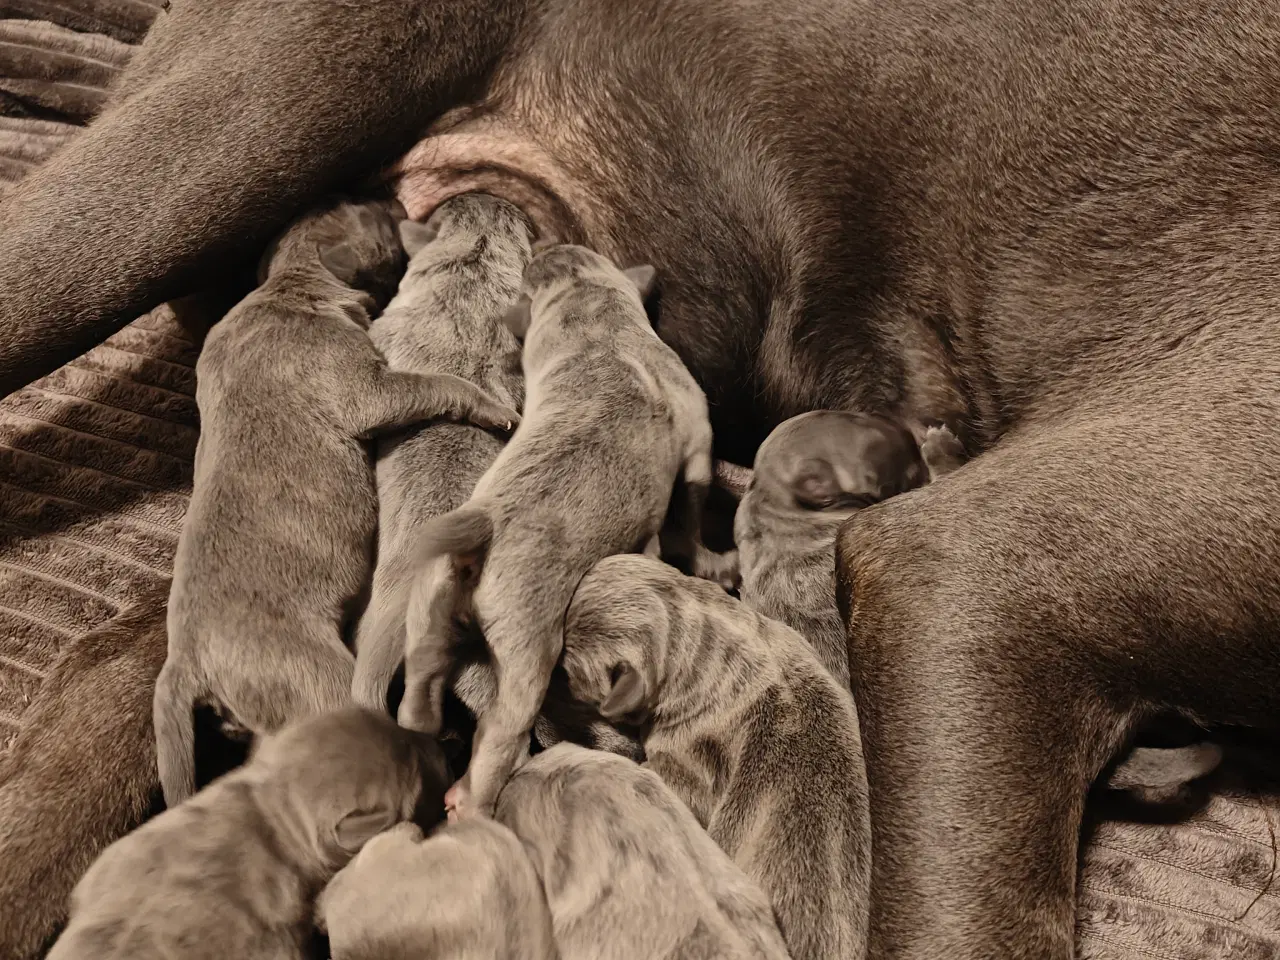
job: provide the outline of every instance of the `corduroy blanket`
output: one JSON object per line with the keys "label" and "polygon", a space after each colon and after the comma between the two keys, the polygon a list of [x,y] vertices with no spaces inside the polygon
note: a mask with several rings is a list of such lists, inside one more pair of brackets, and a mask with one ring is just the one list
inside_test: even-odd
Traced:
{"label": "corduroy blanket", "polygon": [[[187,500],[198,427],[193,366],[199,347],[163,307],[55,373],[0,401],[0,960],[35,957],[60,920],[70,886],[102,847],[145,817],[156,786],[150,730],[150,688],[162,659],[166,581]],[[1269,960],[1280,957],[1280,881],[1274,882],[1280,798],[1275,789],[1223,777],[1207,807],[1176,824],[1152,824],[1102,818],[1087,835],[1080,885],[1079,954],[1090,960]],[[0,124],[0,194],[80,129],[104,101],[104,92],[161,6],[161,0],[0,0]]]}

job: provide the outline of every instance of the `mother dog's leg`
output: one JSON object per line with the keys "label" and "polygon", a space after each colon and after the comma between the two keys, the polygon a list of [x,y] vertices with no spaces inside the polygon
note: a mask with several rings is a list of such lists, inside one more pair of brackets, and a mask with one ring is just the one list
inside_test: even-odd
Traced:
{"label": "mother dog's leg", "polygon": [[1043,429],[1027,426],[949,478],[856,515],[841,532],[838,553],[839,598],[850,630],[850,660],[868,764],[873,825],[872,958],[1065,960],[1073,956],[1077,849],[1086,789],[1143,716],[1170,707],[1202,720],[1268,726],[1280,724],[1280,368],[1269,319],[1242,333],[1229,331],[1209,347],[1181,344],[1182,356],[1133,375],[1143,382]]}
{"label": "mother dog's leg", "polygon": [[459,101],[476,96],[496,62],[509,48],[524,14],[525,0],[176,0],[141,49],[133,69],[121,78],[122,101],[16,189],[0,210],[0,397],[75,357],[148,308],[191,291],[212,266],[252,251],[311,197],[364,173],[408,147],[433,117]]}

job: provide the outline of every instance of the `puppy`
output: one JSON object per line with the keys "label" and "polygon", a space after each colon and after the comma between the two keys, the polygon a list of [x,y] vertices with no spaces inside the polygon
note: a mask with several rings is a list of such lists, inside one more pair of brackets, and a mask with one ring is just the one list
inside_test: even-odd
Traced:
{"label": "puppy", "polygon": [[391,206],[334,201],[297,221],[265,256],[265,281],[210,332],[196,367],[201,434],[195,458],[192,498],[177,550],[168,621],[169,653],[156,685],[154,712],[160,776],[167,804],[175,805],[194,790],[192,703],[208,700],[227,711],[238,725],[259,734],[274,731],[293,718],[339,706],[350,699],[354,659],[343,643],[344,621],[368,579],[376,517],[375,479],[362,441],[381,431],[440,416],[460,417],[488,427],[506,427],[517,418],[513,410],[459,377],[389,372],[367,336],[369,316],[393,289],[404,261]]}
{"label": "puppy", "polygon": [[[658,338],[645,313],[643,299],[653,281],[652,267],[620,271],[608,259],[579,246],[556,246],[537,255],[525,272],[522,299],[510,316],[515,334],[524,339],[525,422],[478,483],[467,505],[426,525],[422,540],[423,573],[414,586],[407,619],[406,690],[400,713],[401,723],[435,734],[440,728],[443,688],[454,659],[455,620],[472,623],[485,636],[494,665],[497,693],[479,718],[471,764],[449,800],[456,813],[489,812],[504,781],[527,755],[529,736],[562,645],[563,616],[579,580],[601,558],[624,551],[655,550],[669,507],[674,518],[676,548],[689,566],[709,576],[721,576],[735,561],[712,554],[700,542],[700,513],[712,477],[711,434],[705,396],[673,350]],[[673,489],[679,479],[682,496],[673,504]]]}
{"label": "puppy", "polygon": [[[840,525],[856,511],[951,473],[968,459],[958,438],[947,427],[927,427],[918,446],[906,426],[886,419],[848,411],[821,410],[803,414],[779,424],[760,447],[750,477],[728,465],[718,467],[717,480],[728,489],[744,489],[733,523],[741,573],[740,598],[750,607],[793,628],[809,641],[819,658],[843,688],[850,686],[846,633],[835,600],[834,545]],[[1101,785],[1107,789],[1124,791],[1142,803],[1163,804],[1184,800],[1188,784],[1217,768],[1222,751],[1210,743],[1182,747],[1134,749]]]}
{"label": "puppy", "polygon": [[870,837],[868,795],[859,727],[851,694],[837,684],[799,633],[754,611],[712,585],[645,556],[614,556],[600,562],[582,581],[566,616],[563,664],[570,696],[579,704],[595,705],[603,719],[640,729],[648,767],[659,774],[725,852],[769,895],[788,949],[795,960],[844,960],[865,955],[870,874]]}
{"label": "puppy", "polygon": [[719,848],[657,775],[621,757],[563,742],[534,757],[512,776],[498,799],[497,818],[523,840],[543,884],[552,915],[556,940],[562,960],[775,960],[788,956],[766,896]]}
{"label": "puppy", "polygon": [[371,837],[407,819],[432,822],[440,816],[447,779],[443,755],[433,738],[397,727],[389,717],[351,707],[306,719],[260,741],[249,763],[108,847],[78,883],[71,897],[71,920],[49,955],[50,960],[99,960],[104,957],[155,958],[290,960],[302,957],[310,933],[315,897],[327,882]]}
{"label": "puppy", "polygon": [[[454,374],[473,382],[511,408],[523,405],[523,381],[519,360],[520,345],[503,320],[519,295],[522,275],[531,257],[531,230],[525,215],[516,206],[484,194],[466,194],[444,203],[425,224],[404,220],[399,230],[411,260],[398,292],[381,316],[370,325],[369,335],[393,371]],[[503,441],[487,431],[463,424],[434,423],[415,432],[382,436],[377,442],[378,548],[370,601],[357,630],[353,694],[356,702],[383,710],[389,685],[404,652],[404,620],[423,522],[460,506],[501,450]]]}
{"label": "puppy", "polygon": [[844,689],[850,687],[846,632],[837,609],[834,584],[835,540],[841,524],[858,509],[921,485],[954,469],[964,461],[964,450],[947,428],[930,428],[919,447],[905,426],[883,418],[847,411],[822,410],[803,414],[781,423],[762,443],[734,519],[734,535],[739,554],[741,581],[739,597],[750,607],[793,628],[811,643],[820,660]]}
{"label": "puppy", "polygon": [[541,883],[524,847],[511,830],[488,818],[478,818],[439,828],[426,840],[417,825],[405,822],[369,841],[353,861],[333,879],[318,900],[317,923],[328,933],[333,960],[554,960],[557,956],[551,918]]}

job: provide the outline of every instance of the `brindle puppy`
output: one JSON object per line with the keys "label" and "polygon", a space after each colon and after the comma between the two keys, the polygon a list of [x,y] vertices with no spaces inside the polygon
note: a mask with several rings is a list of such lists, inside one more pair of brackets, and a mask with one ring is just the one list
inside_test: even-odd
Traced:
{"label": "brindle puppy", "polygon": [[169,654],[156,685],[154,710],[160,778],[170,807],[191,794],[195,781],[192,707],[205,700],[227,710],[237,726],[266,734],[299,717],[349,702],[354,660],[342,641],[351,606],[368,581],[377,511],[373,474],[363,442],[377,433],[433,417],[450,416],[492,427],[508,427],[517,414],[467,381],[444,374],[429,376],[389,371],[365,331],[371,314],[393,289],[404,259],[391,208],[385,204],[333,202],[297,221],[265,256],[263,283],[209,332],[196,366],[201,432],[195,458],[193,493],[177,549],[168,618]]}
{"label": "brindle puppy", "polygon": [[179,956],[202,960],[301,960],[310,932],[315,896],[371,837],[407,819],[433,823],[441,814],[447,775],[443,755],[433,738],[397,727],[389,718],[355,707],[305,719],[260,741],[248,765],[216,781],[187,802],[161,814],[106,849],[74,889],[70,923],[49,954],[50,960],[99,960],[106,957],[157,960]]}
{"label": "brindle puppy", "polygon": [[512,776],[499,797],[496,816],[524,842],[544,887],[562,960],[782,960],[788,956],[766,897],[706,834],[686,808],[656,774],[618,756],[562,742],[536,756]]}
{"label": "brindle puppy", "polygon": [[[405,694],[400,722],[434,733],[440,729],[443,686],[454,664],[456,619],[471,620],[485,637],[494,665],[497,693],[479,719],[470,767],[450,799],[458,813],[489,812],[504,781],[522,760],[562,642],[563,618],[579,580],[600,559],[614,553],[646,549],[656,540],[669,510],[678,517],[687,559],[713,573],[720,569],[700,541],[698,521],[712,474],[711,437],[704,395],[673,351],[654,333],[642,304],[653,270],[625,274],[603,257],[583,248],[558,246],[537,255],[524,275],[525,302],[511,316],[523,339],[527,397],[524,423],[476,486],[467,505],[426,525],[422,539],[423,571],[409,604]],[[682,480],[684,499],[672,506],[672,490]]]}
{"label": "brindle puppy", "polygon": [[686,804],[716,842],[769,895],[789,951],[796,960],[845,960],[865,955],[870,881],[870,830],[862,745],[853,701],[824,668],[800,634],[753,611],[706,581],[686,577],[670,566],[643,556],[615,556],[602,561],[582,580],[566,618],[563,664],[572,700],[596,706],[604,719],[641,729],[646,762]]}
{"label": "brindle puppy", "polygon": [[370,840],[356,857],[326,887],[317,904],[318,923],[328,934],[333,960],[557,960],[552,921],[541,883],[525,848],[510,830],[489,818],[478,818],[441,827],[425,840],[419,826],[406,822]]}
{"label": "brindle puppy", "polygon": [[[405,220],[400,230],[411,259],[395,298],[370,326],[369,335],[393,371],[454,374],[476,384],[506,405],[517,408],[523,405],[524,385],[519,363],[520,345],[503,320],[519,295],[521,278],[531,256],[529,221],[516,207],[485,194],[469,194],[447,201],[425,225]],[[388,687],[404,652],[404,620],[423,522],[459,507],[501,450],[504,442],[492,433],[471,425],[439,422],[412,432],[381,437],[377,444],[378,548],[370,600],[357,631],[353,694],[357,703],[383,708]]]}

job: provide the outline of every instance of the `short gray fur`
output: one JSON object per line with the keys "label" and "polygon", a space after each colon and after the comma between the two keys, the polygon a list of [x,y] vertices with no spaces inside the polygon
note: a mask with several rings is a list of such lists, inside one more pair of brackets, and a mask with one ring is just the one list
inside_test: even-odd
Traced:
{"label": "short gray fur", "polygon": [[425,839],[417,824],[403,823],[369,841],[360,852],[326,887],[317,904],[317,921],[328,934],[332,960],[557,960],[551,917],[539,877],[522,843],[509,829],[485,817],[464,822],[442,826]]}
{"label": "short gray fur", "polygon": [[211,329],[196,366],[201,432],[195,457],[193,492],[177,549],[168,618],[169,652],[157,682],[154,711],[160,776],[167,804],[176,805],[195,789],[193,703],[212,702],[254,734],[270,733],[292,719],[349,703],[354,659],[343,643],[344,628],[370,576],[376,520],[375,480],[364,441],[383,431],[438,417],[452,417],[502,429],[518,418],[516,412],[461,378],[390,372],[366,333],[371,313],[387,300],[404,266],[392,205],[334,200],[297,220],[269,249],[263,260],[263,284]]}
{"label": "short gray fur", "polygon": [[49,955],[50,960],[163,960],[179,956],[196,960],[302,960],[311,929],[316,893],[370,838],[400,822],[441,809],[448,780],[443,754],[433,738],[397,727],[390,718],[352,707],[304,720],[260,741],[249,763],[109,846],[82,878],[72,894],[70,922]]}
{"label": "short gray fur", "polygon": [[[508,320],[524,339],[525,421],[478,483],[467,505],[426,525],[422,540],[423,573],[415,582],[407,618],[406,687],[400,722],[434,733],[440,729],[444,685],[455,664],[456,623],[469,620],[486,638],[498,682],[496,694],[479,718],[470,767],[453,796],[458,813],[489,812],[506,778],[527,756],[529,737],[562,646],[563,617],[579,580],[598,560],[615,553],[643,550],[656,541],[671,508],[684,552],[713,576],[737,561],[712,555],[700,543],[701,500],[712,480],[711,435],[705,396],[675,352],[657,337],[644,310],[642,289],[653,282],[650,267],[625,273],[604,257],[582,247],[556,246],[537,254],[524,274],[523,298]],[[673,506],[672,495],[678,478],[687,497]]]}
{"label": "short gray fur", "polygon": [[758,613],[709,584],[645,556],[615,556],[600,562],[581,583],[566,619],[564,663],[570,696],[578,703],[595,705],[603,718],[640,729],[648,768],[659,774],[725,852],[769,895],[788,949],[795,960],[849,960],[865,956],[868,924],[871,845],[867,782],[858,719],[851,695],[837,684],[799,633]]}
{"label": "short gray fur", "polygon": [[563,960],[780,960],[788,956],[766,896],[707,835],[688,810],[655,773],[617,756],[564,742],[532,758],[510,780],[499,798],[496,816],[522,839],[542,880],[553,919],[556,940]]}
{"label": "short gray fur", "polygon": [[[524,390],[519,343],[503,320],[519,294],[523,272],[531,257],[531,228],[524,214],[508,202],[483,194],[466,194],[446,202],[423,224],[405,220],[400,231],[411,260],[395,297],[368,330],[392,371],[451,374],[469,380],[511,408],[523,407]],[[379,438],[377,445],[378,547],[370,600],[357,628],[353,696],[357,703],[383,709],[390,682],[404,653],[404,620],[423,522],[461,506],[502,448],[504,440],[492,433],[468,424],[439,422]]]}

